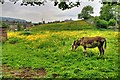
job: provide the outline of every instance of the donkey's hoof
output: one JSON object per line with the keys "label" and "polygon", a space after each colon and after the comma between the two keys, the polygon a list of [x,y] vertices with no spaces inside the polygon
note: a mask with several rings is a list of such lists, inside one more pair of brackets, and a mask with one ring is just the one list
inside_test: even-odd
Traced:
{"label": "donkey's hoof", "polygon": [[87,57],[87,54],[84,54],[85,57]]}

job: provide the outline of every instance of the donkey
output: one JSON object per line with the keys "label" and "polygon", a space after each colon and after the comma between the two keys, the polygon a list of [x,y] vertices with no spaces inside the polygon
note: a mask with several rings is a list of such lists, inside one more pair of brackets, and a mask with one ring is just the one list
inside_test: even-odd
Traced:
{"label": "donkey", "polygon": [[[106,49],[106,39],[104,37],[96,36],[96,37],[83,37],[79,39],[74,41],[72,45],[72,51],[74,51],[77,47],[80,46],[80,45],[83,46],[84,49],[83,52],[85,56],[87,56],[86,48],[95,48],[95,47],[98,47],[100,53],[100,56],[102,54],[104,55],[104,49]],[[104,49],[103,49],[103,44],[104,44]],[[105,43],[105,44],[104,43]]]}

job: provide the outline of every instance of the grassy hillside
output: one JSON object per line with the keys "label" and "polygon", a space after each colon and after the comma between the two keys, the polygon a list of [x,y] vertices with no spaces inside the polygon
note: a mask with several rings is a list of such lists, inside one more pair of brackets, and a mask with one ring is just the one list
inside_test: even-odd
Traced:
{"label": "grassy hillside", "polygon": [[57,31],[66,30],[79,30],[88,29],[92,29],[96,28],[94,27],[90,24],[86,23],[88,22],[82,21],[69,21],[71,22],[67,22],[55,23],[47,24],[36,26],[34,26],[36,27],[31,29],[33,30],[37,30],[35,31],[44,30],[50,30],[48,31],[53,30],[51,31],[55,30]]}
{"label": "grassy hillside", "polygon": [[[4,71],[3,76],[6,77],[24,77],[51,78],[55,76],[56,74],[57,78],[117,78],[118,76],[119,69],[118,68],[118,50],[119,46],[118,39],[118,32],[117,32],[110,30],[98,30],[93,26],[83,21],[75,21],[71,22],[68,22],[51,24],[47,24],[41,25],[31,28],[29,28],[30,32],[26,32],[22,31],[18,32],[8,32],[8,39],[2,46],[3,66],[7,67],[3,67]],[[97,48],[89,49],[87,49],[88,55],[86,58],[83,54],[82,47],[78,47],[78,48],[75,53],[71,51],[71,45],[73,41],[84,36],[102,36],[106,38],[107,42],[107,48],[105,51],[105,55],[103,56],[98,56],[99,52]],[[36,70],[42,70],[41,72],[37,73]],[[28,69],[27,70],[27,71],[24,70]]]}

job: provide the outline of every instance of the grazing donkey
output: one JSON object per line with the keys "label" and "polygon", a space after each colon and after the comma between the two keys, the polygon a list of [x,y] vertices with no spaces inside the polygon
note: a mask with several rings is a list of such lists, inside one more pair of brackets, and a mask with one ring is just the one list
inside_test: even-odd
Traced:
{"label": "grazing donkey", "polygon": [[[77,47],[81,45],[82,47],[83,45],[84,51],[83,52],[86,57],[87,55],[86,48],[93,48],[98,47],[99,51],[100,51],[100,55],[103,53],[104,56],[104,50],[106,47],[106,39],[102,37],[98,36],[94,37],[83,37],[73,42],[72,47],[72,51],[74,51]],[[103,50],[103,45],[105,42],[104,48]]]}

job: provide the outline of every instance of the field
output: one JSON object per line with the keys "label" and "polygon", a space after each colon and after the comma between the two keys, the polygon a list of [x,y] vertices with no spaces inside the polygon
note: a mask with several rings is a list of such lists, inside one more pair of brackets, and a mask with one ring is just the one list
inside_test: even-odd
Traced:
{"label": "field", "polygon": [[[102,29],[98,29],[84,21],[74,21],[70,22],[57,23],[49,24],[45,24],[36,26],[28,29],[29,31],[8,32],[8,40],[4,43],[2,45],[2,55],[3,73],[3,77],[6,78],[18,77],[19,78],[23,77],[42,78],[50,78],[54,77],[59,78],[117,78],[118,76],[119,69],[118,68],[118,47],[119,49],[118,34],[119,32],[111,30]],[[74,52],[71,51],[71,45],[74,40],[84,36],[102,36],[106,38],[107,42],[107,47],[105,51],[105,55],[101,56],[98,56],[99,52],[97,48],[87,49],[88,56],[86,58],[83,54],[83,50],[81,46]]]}

